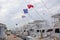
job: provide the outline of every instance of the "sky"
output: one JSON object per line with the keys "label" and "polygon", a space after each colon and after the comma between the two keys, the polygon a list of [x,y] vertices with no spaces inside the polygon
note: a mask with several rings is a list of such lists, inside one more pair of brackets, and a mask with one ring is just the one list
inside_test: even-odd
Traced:
{"label": "sky", "polygon": [[[40,19],[47,20],[49,22],[50,25],[52,20],[51,16],[60,12],[60,0],[0,0],[0,23],[3,23],[7,25],[8,29],[12,29],[16,27],[20,27],[23,26],[24,24],[27,24],[28,22],[31,22],[35,20],[40,20]],[[34,8],[33,8],[29,10],[29,13],[28,14],[24,14],[23,9],[26,9],[28,4],[33,4],[34,5]],[[25,18],[22,18],[22,15],[25,15],[26,16]],[[15,25],[18,24],[17,26]],[[36,12],[36,11],[38,11]],[[37,12],[39,12],[37,13]],[[39,15],[38,14],[39,13]],[[29,15],[30,15],[30,16]],[[31,17],[32,17],[32,18]]]}

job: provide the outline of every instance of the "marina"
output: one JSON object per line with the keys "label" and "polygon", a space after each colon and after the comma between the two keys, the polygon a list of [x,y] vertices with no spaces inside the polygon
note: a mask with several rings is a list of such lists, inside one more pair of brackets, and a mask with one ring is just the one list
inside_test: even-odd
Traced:
{"label": "marina", "polygon": [[0,40],[60,40],[60,0],[0,0]]}
{"label": "marina", "polygon": [[[23,37],[28,37],[28,38],[30,37],[30,38],[33,38],[31,39],[32,40],[34,39],[35,40],[36,39],[36,40],[49,40],[50,39],[50,40],[59,40],[60,39],[60,27],[59,27],[60,20],[59,20],[60,18],[59,18],[60,16],[58,17],[58,15],[56,15],[54,16],[54,24],[53,24],[54,26],[51,27],[48,25],[48,22],[46,20],[37,20],[31,23],[28,23],[27,25],[25,25],[20,29],[20,31],[17,31],[16,33],[19,34],[20,36],[23,36]],[[57,16],[57,19],[55,19],[55,16]],[[58,19],[58,20],[57,19]],[[58,23],[58,24],[57,24]]]}

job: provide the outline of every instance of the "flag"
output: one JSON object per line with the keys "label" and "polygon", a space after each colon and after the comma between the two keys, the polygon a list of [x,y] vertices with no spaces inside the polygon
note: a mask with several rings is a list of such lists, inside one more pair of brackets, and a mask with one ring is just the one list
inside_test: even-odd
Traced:
{"label": "flag", "polygon": [[28,9],[23,9],[25,15],[26,14],[28,13]]}
{"label": "flag", "polygon": [[22,18],[23,18],[27,17],[23,15]]}
{"label": "flag", "polygon": [[35,7],[31,4],[28,4],[27,6],[30,10],[30,8],[34,8]]}

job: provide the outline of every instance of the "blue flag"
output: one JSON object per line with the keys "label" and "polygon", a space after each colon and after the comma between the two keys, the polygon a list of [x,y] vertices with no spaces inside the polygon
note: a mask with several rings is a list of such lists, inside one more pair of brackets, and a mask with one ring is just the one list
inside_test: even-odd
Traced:
{"label": "blue flag", "polygon": [[28,13],[28,9],[23,9],[25,15],[26,14]]}

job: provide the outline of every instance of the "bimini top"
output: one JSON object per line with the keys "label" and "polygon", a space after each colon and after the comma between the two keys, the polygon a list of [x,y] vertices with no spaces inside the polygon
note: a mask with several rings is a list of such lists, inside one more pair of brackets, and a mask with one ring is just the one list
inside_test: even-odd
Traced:
{"label": "bimini top", "polygon": [[58,14],[56,14],[51,17],[55,18],[60,18],[60,13]]}

